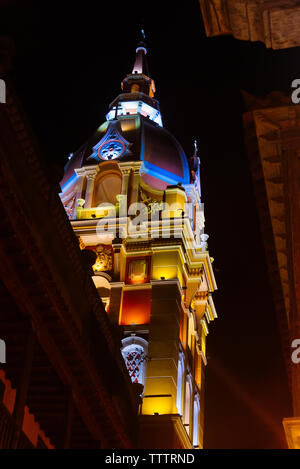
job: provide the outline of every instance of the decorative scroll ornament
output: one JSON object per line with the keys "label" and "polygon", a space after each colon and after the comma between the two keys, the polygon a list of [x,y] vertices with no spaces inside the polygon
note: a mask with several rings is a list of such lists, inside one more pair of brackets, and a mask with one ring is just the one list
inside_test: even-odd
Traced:
{"label": "decorative scroll ornament", "polygon": [[76,205],[76,197],[77,196],[73,195],[68,200],[64,202],[64,207],[67,215],[69,219],[72,219],[74,214],[74,212]]}
{"label": "decorative scroll ornament", "polygon": [[148,213],[154,213],[158,211],[163,210],[164,206],[164,203],[155,199],[150,196],[146,195],[146,193],[139,186],[139,198],[142,203],[146,206]]}
{"label": "decorative scroll ornament", "polygon": [[82,250],[86,248],[86,246],[82,238],[80,236],[78,239],[80,249]]}
{"label": "decorative scroll ornament", "polygon": [[93,147],[93,152],[88,159],[105,160],[110,160],[122,157],[127,154],[127,155],[131,154],[129,147],[132,145],[122,135],[119,129],[118,130],[119,124],[116,120],[110,123],[106,132],[102,139]]}
{"label": "decorative scroll ornament", "polygon": [[93,266],[94,271],[98,272],[99,271],[110,271],[112,268],[112,255],[111,248],[104,245],[98,245],[96,249],[97,257],[95,264]]}

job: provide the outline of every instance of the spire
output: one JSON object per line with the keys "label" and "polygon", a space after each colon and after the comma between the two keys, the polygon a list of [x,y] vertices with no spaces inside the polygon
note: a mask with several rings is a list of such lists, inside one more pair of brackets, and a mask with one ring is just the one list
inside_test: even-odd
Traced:
{"label": "spire", "polygon": [[145,34],[144,29],[139,30],[141,34],[141,38],[138,45],[136,49],[136,55],[135,62],[133,67],[132,74],[138,73],[139,74],[144,74],[148,75],[149,74],[147,61],[146,58],[147,50],[145,42]]}
{"label": "spire", "polygon": [[127,75],[122,82],[122,88],[123,92],[128,93],[142,93],[150,98],[154,98],[155,89],[155,85],[153,80],[149,76],[148,65],[146,57],[147,53],[147,50],[145,42],[145,34],[144,29],[140,29],[140,40],[136,49],[136,55],[134,65],[131,74]]}
{"label": "spire", "polygon": [[144,29],[140,29],[139,40],[136,50],[136,54],[133,68],[131,73],[127,74],[121,83],[121,93],[110,105],[109,111],[106,117],[108,120],[117,119],[118,116],[132,114],[139,114],[161,126],[163,126],[159,107],[159,103],[154,97],[155,91],[155,85],[154,81],[149,75],[147,59],[147,49],[145,41],[145,33]]}

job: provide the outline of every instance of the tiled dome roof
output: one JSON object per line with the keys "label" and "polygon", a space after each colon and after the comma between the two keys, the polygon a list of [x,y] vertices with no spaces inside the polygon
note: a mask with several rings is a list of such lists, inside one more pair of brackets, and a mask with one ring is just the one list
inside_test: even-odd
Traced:
{"label": "tiled dome roof", "polygon": [[65,184],[74,174],[74,169],[89,165],[94,165],[103,161],[97,149],[107,141],[111,141],[112,129],[117,139],[125,143],[123,153],[118,157],[114,157],[118,162],[142,161],[141,170],[141,174],[146,183],[157,189],[164,189],[167,185],[180,183],[187,184],[190,182],[189,170],[187,158],[180,144],[170,132],[143,116],[139,115],[133,115],[129,116],[121,116],[113,121],[107,121],[99,127],[95,133],[72,157],[68,162],[65,168],[65,174],[63,179],[61,185]]}

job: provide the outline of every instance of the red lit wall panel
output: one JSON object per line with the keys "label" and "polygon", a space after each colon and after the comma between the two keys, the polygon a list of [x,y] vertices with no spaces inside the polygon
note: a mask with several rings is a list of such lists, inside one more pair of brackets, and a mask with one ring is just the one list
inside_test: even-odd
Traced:
{"label": "red lit wall panel", "polygon": [[150,288],[146,289],[137,288],[132,290],[124,290],[123,293],[121,311],[119,325],[143,324],[147,324],[150,322],[151,300],[151,294],[152,290]]}

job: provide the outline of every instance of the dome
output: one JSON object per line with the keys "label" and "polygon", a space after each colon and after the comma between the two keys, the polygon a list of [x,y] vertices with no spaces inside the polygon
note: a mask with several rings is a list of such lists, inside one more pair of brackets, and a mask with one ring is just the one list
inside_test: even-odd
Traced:
{"label": "dome", "polygon": [[88,142],[79,149],[70,159],[65,168],[65,175],[60,185],[66,185],[74,175],[74,170],[84,166],[100,164],[108,159],[114,159],[119,162],[142,161],[140,172],[142,178],[147,184],[156,189],[164,190],[167,185],[186,184],[190,183],[190,173],[186,155],[178,141],[166,129],[143,116],[135,114],[127,116],[119,116],[115,119],[102,124]]}

